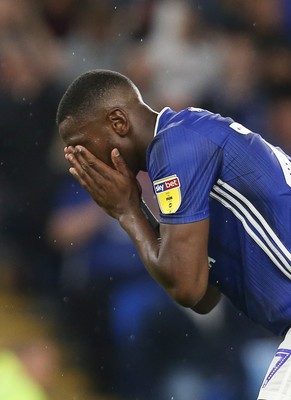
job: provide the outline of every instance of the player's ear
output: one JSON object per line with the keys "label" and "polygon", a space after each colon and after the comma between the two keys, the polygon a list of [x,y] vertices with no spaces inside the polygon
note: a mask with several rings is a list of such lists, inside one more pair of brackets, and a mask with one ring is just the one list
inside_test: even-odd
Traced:
{"label": "player's ear", "polygon": [[111,109],[108,115],[109,120],[113,129],[117,134],[121,136],[125,136],[127,133],[129,129],[129,122],[128,118],[126,114],[123,110],[116,108],[112,110]]}

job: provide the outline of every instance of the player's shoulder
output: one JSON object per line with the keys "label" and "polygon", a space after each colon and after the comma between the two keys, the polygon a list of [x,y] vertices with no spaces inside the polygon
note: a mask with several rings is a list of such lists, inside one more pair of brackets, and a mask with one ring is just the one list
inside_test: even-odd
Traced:
{"label": "player's shoulder", "polygon": [[166,130],[181,126],[186,127],[191,125],[192,126],[199,121],[204,120],[208,120],[214,115],[210,111],[199,108],[189,107],[180,111],[175,111],[168,107],[165,107],[158,115],[155,130],[155,136],[160,134]]}
{"label": "player's shoulder", "polygon": [[193,133],[204,136],[217,144],[221,144],[226,138],[229,133],[230,127],[234,122],[231,118],[223,117],[219,114],[215,114],[205,109],[193,107],[189,107],[178,112],[174,111],[168,107],[166,107],[158,114],[154,135],[155,138],[159,137],[163,137],[166,133],[170,133],[174,134],[179,131],[184,130],[191,130]]}

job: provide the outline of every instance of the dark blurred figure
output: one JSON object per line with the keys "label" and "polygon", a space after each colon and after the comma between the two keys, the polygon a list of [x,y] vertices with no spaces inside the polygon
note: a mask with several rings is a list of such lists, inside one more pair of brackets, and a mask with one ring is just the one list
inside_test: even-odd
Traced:
{"label": "dark blurred figure", "polygon": [[59,89],[55,83],[55,77],[61,65],[57,46],[37,15],[30,6],[29,1],[9,0],[0,0],[0,32],[1,36],[0,51],[1,68],[0,83],[0,199],[1,204],[0,223],[0,242],[1,264],[8,264],[15,267],[17,279],[30,287],[45,284],[51,280],[46,274],[50,256],[43,235],[43,231],[51,200],[51,195],[55,182],[48,161],[48,155],[55,128],[55,112],[59,96]]}
{"label": "dark blurred figure", "polygon": [[275,145],[281,147],[289,155],[291,151],[291,89],[288,93],[284,93],[274,96],[269,106],[268,118],[269,130],[271,139]]}
{"label": "dark blurred figure", "polygon": [[58,38],[62,38],[66,36],[74,26],[77,20],[80,7],[86,7],[86,1],[76,0],[40,0],[38,5],[42,16],[44,21],[47,25],[52,33]]}

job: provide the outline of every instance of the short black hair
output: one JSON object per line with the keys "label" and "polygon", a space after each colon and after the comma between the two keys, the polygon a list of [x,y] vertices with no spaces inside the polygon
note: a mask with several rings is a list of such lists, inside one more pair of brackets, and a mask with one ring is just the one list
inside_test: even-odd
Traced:
{"label": "short black hair", "polygon": [[66,91],[61,100],[58,107],[56,119],[56,122],[58,126],[64,121],[67,116],[74,116],[74,118],[78,120],[83,118],[100,106],[103,102],[107,94],[109,94],[112,90],[124,87],[125,88],[132,88],[133,85],[129,78],[117,72],[109,70],[105,70],[96,69],[87,72],[81,75],[73,81]]}

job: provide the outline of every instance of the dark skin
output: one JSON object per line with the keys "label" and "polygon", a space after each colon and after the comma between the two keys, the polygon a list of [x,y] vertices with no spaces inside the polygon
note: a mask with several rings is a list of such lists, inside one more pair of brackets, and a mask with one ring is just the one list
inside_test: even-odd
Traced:
{"label": "dark skin", "polygon": [[201,313],[207,313],[216,305],[220,297],[218,290],[208,284],[208,242],[209,220],[205,219],[197,222],[185,224],[160,224],[160,238],[144,216],[140,206],[141,190],[136,178],[137,173],[141,170],[146,170],[146,150],[152,139],[157,116],[155,112],[144,103],[137,89],[133,87],[114,94],[94,116],[81,123],[74,120],[74,116],[69,116],[60,124],[59,129],[60,134],[66,144],[65,151],[65,156],[71,165],[70,172],[90,194],[95,202],[109,215],[117,219],[124,230],[128,233],[135,245],[146,268],[150,274],[167,292],[177,303]]}

